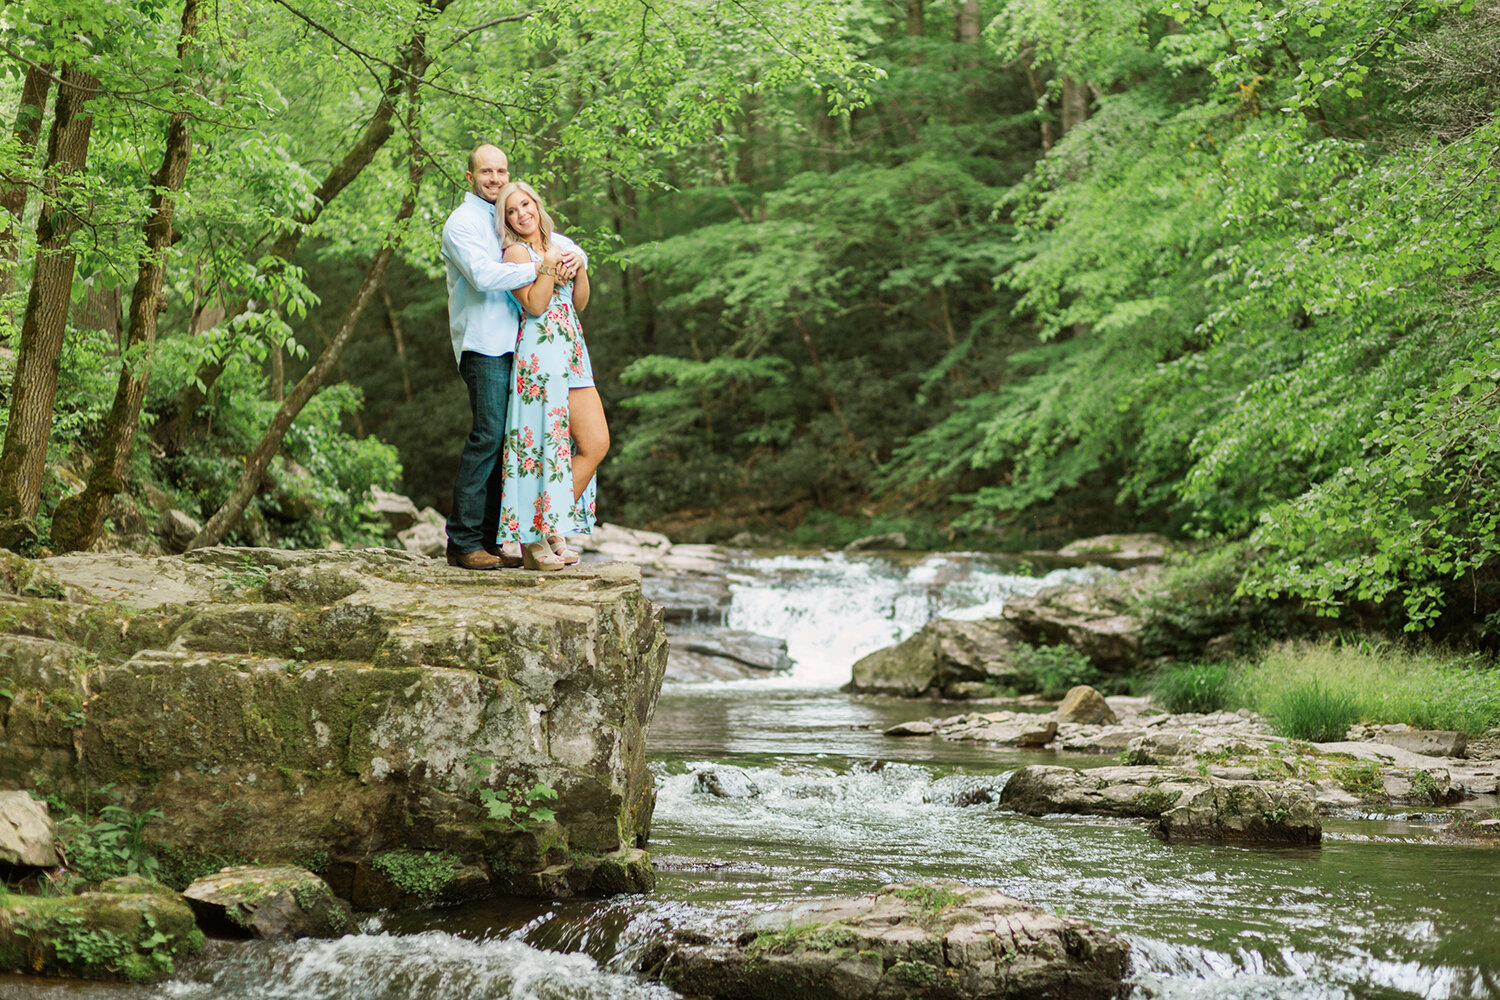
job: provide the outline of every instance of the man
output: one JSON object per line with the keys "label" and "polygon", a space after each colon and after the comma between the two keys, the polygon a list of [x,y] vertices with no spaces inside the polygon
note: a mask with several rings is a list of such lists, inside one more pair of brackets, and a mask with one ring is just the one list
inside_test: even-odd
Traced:
{"label": "man", "polygon": [[[503,474],[500,459],[512,381],[513,353],[522,317],[507,292],[536,281],[535,264],[504,263],[495,224],[495,199],[509,179],[508,157],[495,145],[481,144],[470,153],[465,179],[472,189],[446,221],[442,234],[449,299],[450,333],[459,370],[468,388],[473,423],[461,454],[447,526],[447,563],[473,570],[491,570],[521,562],[503,557],[497,538]],[[543,263],[572,267],[571,257],[554,249],[545,254]]]}

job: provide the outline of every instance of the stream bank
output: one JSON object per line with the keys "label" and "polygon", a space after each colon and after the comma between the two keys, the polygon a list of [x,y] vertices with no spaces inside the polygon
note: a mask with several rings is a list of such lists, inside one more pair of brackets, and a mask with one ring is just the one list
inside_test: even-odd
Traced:
{"label": "stream bank", "polygon": [[[130,994],[111,986],[69,987],[68,1000],[238,1000],[346,998],[452,1000],[470,997],[675,1000],[679,993],[638,973],[652,944],[685,927],[710,934],[740,913],[878,893],[883,886],[949,880],[998,892],[1117,935],[1129,949],[1127,996],[1176,1000],[1463,1000],[1500,996],[1500,971],[1492,945],[1500,932],[1500,874],[1488,850],[1444,840],[1442,808],[1358,803],[1323,813],[1321,846],[1267,848],[1215,843],[1163,843],[1138,819],[1080,815],[1034,817],[1001,806],[999,799],[1012,774],[1029,765],[1053,765],[1086,772],[1118,761],[1057,740],[1038,750],[984,741],[887,737],[891,727],[934,719],[1052,706],[918,700],[838,692],[858,657],[914,634],[936,615],[991,617],[1009,598],[1039,586],[1043,579],[1008,562],[963,555],[762,554],[722,558],[726,627],[785,640],[793,669],[757,679],[665,684],[646,743],[657,796],[649,838],[658,888],[651,895],[552,901],[491,899],[449,909],[364,916],[360,933],[330,942],[210,944],[211,959],[185,966],[169,984]],[[734,767],[758,790],[754,796],[724,797],[701,790],[698,774]],[[3,1000],[59,999],[46,983],[0,978]],[[1109,697],[1122,722],[1131,712]],[[1187,766],[1234,767],[1228,760]]]}

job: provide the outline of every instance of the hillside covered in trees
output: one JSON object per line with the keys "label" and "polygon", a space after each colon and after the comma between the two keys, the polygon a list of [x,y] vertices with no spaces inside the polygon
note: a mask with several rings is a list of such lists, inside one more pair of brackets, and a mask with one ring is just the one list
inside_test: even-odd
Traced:
{"label": "hillside covered in trees", "polygon": [[[436,230],[463,192],[463,156],[478,140],[495,140],[594,259],[594,302],[583,321],[616,441],[601,474],[601,515],[713,541],[745,530],[810,543],[900,527],[925,544],[1026,549],[1108,529],[1157,529],[1204,543],[1187,582],[1211,603],[1302,607],[1492,644],[1500,633],[1500,349],[1495,291],[1500,260],[1500,5],[1491,0],[1071,3],[1054,0],[841,0],[837,2],[482,4],[445,0],[84,3],[30,0],[5,7],[3,110],[12,129],[0,152],[7,422],[0,468],[0,543],[23,549],[87,547],[151,488],[205,519],[200,542],[261,540],[278,516],[283,545],[360,538],[359,499],[378,484],[444,507],[469,408],[451,358]],[[314,524],[288,516],[276,496],[302,474],[337,513]]]}

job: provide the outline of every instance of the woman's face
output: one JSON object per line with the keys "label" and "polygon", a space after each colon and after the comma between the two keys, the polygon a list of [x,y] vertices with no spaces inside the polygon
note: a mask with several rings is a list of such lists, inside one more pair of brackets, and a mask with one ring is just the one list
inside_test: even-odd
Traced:
{"label": "woman's face", "polygon": [[523,237],[529,238],[538,231],[539,213],[535,201],[524,190],[516,190],[507,198],[505,206],[505,220],[512,230]]}

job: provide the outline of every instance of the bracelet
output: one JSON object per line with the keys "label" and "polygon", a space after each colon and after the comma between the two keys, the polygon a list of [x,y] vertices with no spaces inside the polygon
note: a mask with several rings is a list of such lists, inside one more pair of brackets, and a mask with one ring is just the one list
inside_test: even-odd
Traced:
{"label": "bracelet", "polygon": [[538,276],[546,274],[555,276],[557,272],[556,266],[551,264],[541,264],[536,267]]}

